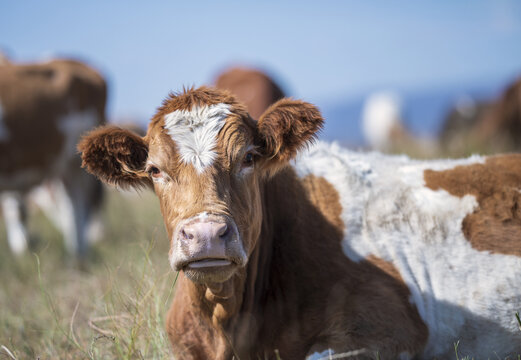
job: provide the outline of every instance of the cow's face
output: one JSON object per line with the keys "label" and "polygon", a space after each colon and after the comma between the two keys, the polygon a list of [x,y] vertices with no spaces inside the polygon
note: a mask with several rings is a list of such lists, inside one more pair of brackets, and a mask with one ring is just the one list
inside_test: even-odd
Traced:
{"label": "cow's face", "polygon": [[86,136],[79,145],[86,168],[106,182],[121,186],[134,186],[152,184],[158,197],[171,245],[169,256],[172,267],[176,270],[183,270],[188,278],[196,282],[207,283],[223,282],[230,278],[238,268],[245,267],[259,237],[262,219],[262,185],[266,178],[274,174],[296,155],[297,150],[310,141],[322,124],[322,119],[316,107],[303,102],[285,99],[271,106],[257,123],[253,121],[241,105],[228,93],[206,88],[200,88],[167,98],[151,121],[147,135],[141,138],[127,131],[112,127],[99,129]]}

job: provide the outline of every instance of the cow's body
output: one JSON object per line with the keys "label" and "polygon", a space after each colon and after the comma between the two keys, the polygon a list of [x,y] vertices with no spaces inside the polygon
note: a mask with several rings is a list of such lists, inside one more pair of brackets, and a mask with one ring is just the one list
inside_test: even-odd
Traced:
{"label": "cow's body", "polygon": [[48,199],[55,205],[46,205],[58,226],[63,233],[69,250],[83,255],[86,249],[85,238],[86,225],[92,210],[98,206],[102,190],[99,184],[93,178],[82,171],[75,147],[80,134],[105,122],[106,85],[104,79],[94,70],[80,62],[69,60],[55,60],[44,63],[23,65],[8,63],[0,65],[0,189],[3,193],[2,198],[4,218],[7,224],[8,238],[12,248],[16,253],[25,250],[27,242],[22,216],[24,199],[30,190],[41,184],[48,190],[38,191],[38,201],[44,198],[40,195],[46,191]]}
{"label": "cow's body", "polygon": [[[293,166],[283,166],[321,125],[320,115],[312,105],[287,99],[276,103],[255,124],[245,115],[244,109],[225,93],[200,88],[167,99],[152,120],[147,136],[142,139],[121,129],[109,128],[93,132],[80,143],[85,166],[107,182],[125,187],[154,183],[171,242],[170,261],[173,268],[181,271],[166,326],[176,354],[181,359],[277,358],[294,359],[349,353],[356,359],[443,359],[453,355],[454,343],[459,341],[460,353],[477,357],[514,356],[521,352],[521,334],[516,326],[514,314],[521,308],[521,299],[515,280],[521,278],[521,157],[512,155],[487,159],[475,157],[458,161],[418,162],[401,157],[354,153],[321,142],[299,156]],[[207,127],[205,146],[196,144],[200,127]],[[255,161],[250,155],[252,144],[257,144]]]}

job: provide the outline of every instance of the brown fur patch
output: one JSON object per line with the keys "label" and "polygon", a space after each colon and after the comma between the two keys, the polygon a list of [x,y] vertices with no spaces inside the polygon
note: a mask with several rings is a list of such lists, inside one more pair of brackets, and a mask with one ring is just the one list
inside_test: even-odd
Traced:
{"label": "brown fur patch", "polygon": [[342,211],[342,207],[340,203],[340,197],[337,190],[325,178],[312,175],[307,175],[302,181],[302,183],[310,200],[324,216],[328,221],[341,231],[345,230],[345,225],[341,218]]}
{"label": "brown fur patch", "polygon": [[488,158],[484,164],[477,164],[465,166],[459,166],[451,170],[441,171],[425,170],[424,175],[426,186],[434,190],[443,189],[455,196],[462,197],[468,194],[475,196],[478,202],[479,206],[474,213],[470,214],[463,220],[462,229],[466,237],[476,250],[512,255],[521,256],[521,155],[505,155]]}
{"label": "brown fur patch", "polygon": [[150,185],[150,181],[144,169],[148,153],[147,145],[140,137],[127,130],[112,126],[106,126],[92,131],[83,137],[78,145],[78,149],[82,154],[82,166],[106,183],[124,188]]}
{"label": "brown fur patch", "polygon": [[383,272],[374,272],[379,276],[384,277],[388,276],[394,280],[389,282],[392,289],[392,296],[390,297],[396,296],[401,299],[400,304],[404,307],[404,311],[408,314],[409,318],[408,318],[414,325],[417,330],[414,334],[414,339],[416,342],[413,347],[417,349],[422,347],[427,343],[429,332],[427,327],[421,318],[416,307],[410,303],[409,299],[411,294],[409,289],[398,271],[393,264],[373,255],[371,255],[365,260]]}

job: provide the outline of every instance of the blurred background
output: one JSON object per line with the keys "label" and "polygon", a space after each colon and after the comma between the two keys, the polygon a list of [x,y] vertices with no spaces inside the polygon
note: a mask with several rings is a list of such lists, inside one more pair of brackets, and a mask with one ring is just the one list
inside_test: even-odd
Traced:
{"label": "blurred background", "polygon": [[80,58],[102,71],[109,83],[108,117],[112,121],[146,123],[169,91],[177,91],[186,86],[212,83],[220,71],[232,65],[246,65],[264,70],[278,82],[286,94],[312,102],[319,106],[327,120],[323,137],[355,146],[366,145],[360,124],[364,101],[375,91],[391,91],[400,98],[405,123],[415,135],[431,135],[439,132],[445,116],[454,104],[472,99],[482,100],[496,98],[508,84],[521,74],[521,3],[515,0],[483,1],[390,2],[314,1],[283,2],[271,1],[198,1],[190,2],[168,1],[104,1],[74,2],[63,0],[22,2],[14,0],[4,0],[0,5],[0,45],[14,61],[31,61],[60,56]]}
{"label": "blurred background", "polygon": [[[105,111],[107,120],[142,132],[156,109],[169,92],[196,85],[215,84],[242,93],[254,117],[283,94],[317,104],[327,121],[321,139],[336,141],[350,148],[408,154],[415,157],[452,157],[521,150],[521,2],[515,0],[435,1],[233,1],[80,1],[60,0],[37,1],[1,0],[0,5],[0,127],[0,198],[2,205],[0,228],[0,358],[121,359],[170,358],[170,347],[163,326],[177,275],[170,270],[167,257],[168,245],[157,200],[151,191],[124,194],[95,188],[98,183],[79,168],[79,157],[72,153],[68,170],[57,172],[47,167],[34,182],[35,188],[18,186],[21,178],[11,169],[27,170],[14,160],[29,150],[43,152],[36,146],[48,146],[47,130],[53,127],[56,137],[63,132],[59,125],[63,116],[92,105],[92,97],[56,92],[51,104],[48,96],[58,79],[66,79],[62,68],[76,66],[84,70],[70,78],[97,93],[101,113]],[[82,65],[50,61],[56,58],[75,58],[100,72],[106,82],[92,83],[93,72]],[[80,244],[79,238],[87,238],[87,226],[72,231],[74,224],[92,222],[98,220],[96,236]],[[41,130],[28,141],[9,140],[18,131],[25,137],[37,122]],[[85,195],[86,183],[96,191],[86,197],[96,203],[89,208],[77,195]],[[73,148],[79,137],[79,132],[68,139]],[[69,180],[72,173],[83,179],[81,183]],[[46,108],[64,108],[51,116]],[[63,208],[60,198],[73,205]],[[78,103],[70,110],[71,96]],[[12,80],[17,70],[23,76]],[[80,124],[86,129],[96,124]],[[9,105],[8,100],[25,106]],[[247,102],[263,98],[262,103]]]}

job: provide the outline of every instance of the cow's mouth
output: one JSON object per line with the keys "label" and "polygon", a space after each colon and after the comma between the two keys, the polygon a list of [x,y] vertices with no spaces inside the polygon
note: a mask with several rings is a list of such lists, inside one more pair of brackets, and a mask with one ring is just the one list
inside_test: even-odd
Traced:
{"label": "cow's mouth", "polygon": [[186,267],[193,269],[197,269],[215,267],[220,267],[230,265],[233,263],[229,260],[225,259],[213,259],[209,258],[211,259],[205,259],[191,262],[186,265]]}
{"label": "cow's mouth", "polygon": [[206,258],[197,260],[186,263],[182,268],[185,275],[191,280],[197,283],[219,283],[228,280],[235,272],[238,266],[236,262],[230,259],[220,258]]}

